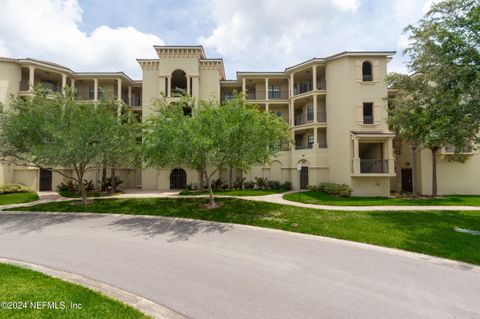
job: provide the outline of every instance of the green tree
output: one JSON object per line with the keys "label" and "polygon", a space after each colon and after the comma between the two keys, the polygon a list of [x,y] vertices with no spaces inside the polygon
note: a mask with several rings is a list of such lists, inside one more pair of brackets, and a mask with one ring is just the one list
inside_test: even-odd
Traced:
{"label": "green tree", "polygon": [[194,108],[192,116],[185,114],[184,103],[175,103],[169,106],[164,99],[158,101],[158,114],[149,118],[146,123],[144,139],[144,158],[148,166],[159,167],[185,165],[200,172],[207,183],[209,194],[209,206],[215,207],[212,185],[212,177],[223,168],[235,167],[245,170],[253,166],[266,163],[276,154],[279,141],[290,141],[290,134],[287,125],[274,114],[261,112],[255,107],[248,106],[240,95],[222,106],[212,100],[199,102],[198,107]]}
{"label": "green tree", "polygon": [[439,150],[446,145],[455,146],[456,152],[466,149],[470,143],[477,141],[480,125],[480,71],[480,8],[478,0],[447,0],[434,5],[430,11],[415,25],[408,26],[406,30],[409,34],[410,44],[405,51],[412,58],[408,63],[408,68],[415,75],[410,78],[396,74],[389,77],[399,92],[403,90],[403,94],[397,94],[393,101],[394,110],[390,112],[391,122],[409,142],[419,143],[419,147],[431,150],[432,156],[432,195],[437,197],[437,155]]}
{"label": "green tree", "polygon": [[[56,95],[54,99],[47,99],[45,91],[37,88],[32,96],[27,98],[14,97],[8,109],[2,109],[0,116],[0,156],[3,162],[27,166],[32,165],[41,168],[50,169],[73,180],[77,183],[83,202],[87,203],[87,197],[83,183],[85,173],[90,169],[96,168],[102,163],[104,151],[112,148],[112,138],[118,131],[117,117],[108,108],[99,106],[92,103],[79,103],[74,101],[70,91]],[[72,168],[75,172],[74,176],[65,175],[63,168]],[[122,148],[120,144],[116,144],[115,148]]]}
{"label": "green tree", "polygon": [[112,130],[109,140],[105,141],[104,150],[104,159],[102,164],[103,168],[110,167],[111,171],[111,192],[116,193],[116,169],[119,167],[137,167],[141,165],[141,155],[142,145],[141,147],[142,129],[137,117],[136,117],[129,107],[121,102],[110,99],[103,99],[98,107],[109,110],[117,119],[117,126],[111,126]]}

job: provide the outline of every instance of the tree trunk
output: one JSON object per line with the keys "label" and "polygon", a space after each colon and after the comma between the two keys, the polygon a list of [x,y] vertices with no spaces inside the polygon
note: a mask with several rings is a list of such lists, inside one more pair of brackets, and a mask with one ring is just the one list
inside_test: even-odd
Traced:
{"label": "tree trunk", "polygon": [[104,163],[102,167],[101,184],[101,190],[103,191],[107,190],[105,188],[102,184],[103,184],[106,178],[107,169],[106,168],[106,167]]}
{"label": "tree trunk", "polygon": [[437,197],[438,196],[437,187],[437,161],[436,156],[438,149],[438,147],[433,147],[432,149],[431,147],[432,157],[432,195],[433,197]]}
{"label": "tree trunk", "polygon": [[244,187],[244,183],[243,174],[243,170],[241,170],[240,173],[240,187],[243,191]]}
{"label": "tree trunk", "polygon": [[111,193],[114,194],[116,193],[116,171],[115,167],[112,167],[111,170]]}
{"label": "tree trunk", "polygon": [[208,176],[206,169],[205,171],[204,169],[205,179],[206,180],[209,193],[209,207],[213,208],[214,207],[216,206],[214,199],[213,189],[211,183],[211,176]]}
{"label": "tree trunk", "polygon": [[416,156],[417,145],[416,142],[411,142],[412,160],[412,193],[413,197],[416,197],[417,196],[416,187],[416,173],[417,169]]}
{"label": "tree trunk", "polygon": [[232,189],[233,187],[233,180],[232,182],[233,176],[233,170],[230,166],[229,175],[229,189]]}
{"label": "tree trunk", "polygon": [[84,174],[83,165],[80,165],[80,167],[78,167],[75,165],[74,164],[74,168],[77,176],[78,188],[80,192],[82,200],[83,205],[87,204],[88,199],[87,196],[84,185],[83,180]]}

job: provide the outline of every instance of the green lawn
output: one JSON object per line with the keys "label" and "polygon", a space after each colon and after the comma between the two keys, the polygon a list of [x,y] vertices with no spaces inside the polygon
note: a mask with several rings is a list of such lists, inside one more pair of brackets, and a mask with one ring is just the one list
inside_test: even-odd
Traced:
{"label": "green lawn", "polygon": [[236,199],[216,199],[223,205],[216,209],[205,209],[200,206],[208,201],[204,198],[151,198],[149,199],[105,199],[86,206],[74,205],[70,202],[56,202],[22,208],[23,210],[38,211],[115,213],[142,215],[168,216],[244,224],[344,239],[413,251],[472,263],[480,264],[480,236],[456,232],[453,228],[458,227],[480,231],[480,211],[417,211],[395,212],[370,211],[364,212],[336,211],[327,211]]}
{"label": "green lawn", "polygon": [[322,192],[317,192],[307,191],[309,192],[293,193],[284,195],[283,198],[287,200],[304,203],[322,205],[345,206],[437,206],[441,205],[450,206],[480,206],[480,196],[472,195],[457,195],[447,196],[440,198],[420,198],[416,199],[400,198],[370,197],[353,197],[345,198],[332,196]]}
{"label": "green lawn", "polygon": [[[0,302],[26,302],[27,309],[0,309],[0,318],[46,318],[83,318],[87,319],[94,318],[152,318],[143,314],[137,310],[120,302],[114,300],[104,295],[83,287],[54,278],[48,276],[38,272],[23,268],[6,264],[0,264]],[[32,309],[28,302],[38,302],[36,301],[57,302],[58,309],[62,307],[60,302],[64,302],[64,310],[44,309]],[[80,304],[82,309],[72,309],[71,303]]]}
{"label": "green lawn", "polygon": [[39,199],[38,195],[34,192],[27,192],[25,193],[17,193],[1,194],[0,197],[0,205],[6,205],[24,203],[31,202]]}
{"label": "green lawn", "polygon": [[[220,195],[243,196],[260,196],[273,194],[286,192],[286,190],[280,189],[267,189],[263,190],[259,189],[241,189],[235,190],[220,190],[214,191],[214,194]],[[179,195],[209,195],[208,191],[191,191],[185,190],[179,193]]]}

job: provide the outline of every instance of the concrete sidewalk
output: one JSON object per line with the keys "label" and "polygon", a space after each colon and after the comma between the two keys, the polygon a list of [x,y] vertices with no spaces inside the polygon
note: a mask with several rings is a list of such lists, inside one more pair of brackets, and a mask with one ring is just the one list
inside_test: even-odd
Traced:
{"label": "concrete sidewalk", "polygon": [[[281,193],[259,196],[242,196],[220,195],[215,195],[216,198],[233,198],[253,201],[266,202],[291,206],[324,210],[345,211],[465,211],[480,210],[480,206],[343,206],[323,205],[309,204],[291,201],[283,199],[283,195],[287,194],[292,192]],[[139,189],[127,189],[124,194],[106,197],[96,197],[92,199],[121,198],[125,199],[138,198],[205,198],[209,195],[179,195],[179,191],[157,192],[159,191],[143,191]],[[33,202],[21,204],[16,204],[0,206],[0,210],[11,208],[31,206],[44,203],[52,202],[78,200],[78,198],[66,198],[61,196],[54,192],[39,192],[40,200]]]}

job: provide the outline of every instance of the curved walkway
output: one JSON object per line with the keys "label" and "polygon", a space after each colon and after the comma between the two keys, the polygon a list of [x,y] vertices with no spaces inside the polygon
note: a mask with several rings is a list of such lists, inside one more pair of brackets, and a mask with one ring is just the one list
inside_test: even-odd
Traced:
{"label": "curved walkway", "polygon": [[361,319],[392,318],[480,318],[480,268],[467,264],[385,248],[327,238],[246,226],[191,220],[145,216],[59,213],[1,212],[0,217],[0,257],[24,261],[77,274],[128,291],[192,318],[356,318]]}
{"label": "curved walkway", "polygon": [[[283,195],[297,191],[280,193],[258,196],[242,196],[220,195],[215,195],[216,198],[233,198],[247,200],[273,203],[298,207],[326,210],[343,211],[473,211],[480,211],[480,206],[343,206],[325,205],[309,204],[291,201],[283,199]],[[106,197],[97,197],[100,198],[191,198],[208,197],[208,195],[179,195],[178,191],[159,192],[157,191],[144,191],[136,189],[132,190],[128,190],[123,194]],[[59,196],[58,193],[52,192],[43,193],[39,192],[40,200],[28,203],[7,205],[0,206],[0,211],[4,209],[29,206],[55,201],[65,201],[78,200],[78,198],[67,198]]]}

